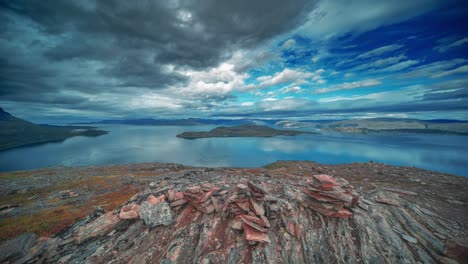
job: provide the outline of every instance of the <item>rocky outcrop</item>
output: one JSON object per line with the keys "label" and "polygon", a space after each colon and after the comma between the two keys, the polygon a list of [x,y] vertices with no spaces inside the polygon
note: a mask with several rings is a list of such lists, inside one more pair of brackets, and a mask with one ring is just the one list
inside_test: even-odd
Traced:
{"label": "rocky outcrop", "polygon": [[191,172],[186,171],[180,176],[163,177],[165,184],[155,184],[134,196],[125,204],[115,210],[106,212],[99,210],[52,238],[34,238],[14,258],[7,256],[0,260],[21,260],[23,264],[41,261],[48,263],[466,263],[466,242],[462,238],[466,238],[466,223],[443,217],[436,208],[417,201],[424,195],[419,191],[379,183],[352,187],[352,182],[323,169],[310,169],[301,164],[299,169],[256,170],[228,169],[195,169]]}

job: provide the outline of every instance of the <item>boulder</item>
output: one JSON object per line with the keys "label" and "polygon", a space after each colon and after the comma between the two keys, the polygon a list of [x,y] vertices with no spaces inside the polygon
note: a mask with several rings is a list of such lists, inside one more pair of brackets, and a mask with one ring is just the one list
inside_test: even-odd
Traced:
{"label": "boulder", "polygon": [[151,228],[161,225],[168,226],[172,224],[174,217],[170,207],[167,202],[162,202],[156,205],[154,205],[146,200],[140,205],[139,209],[139,213],[140,217],[145,223],[145,224]]}

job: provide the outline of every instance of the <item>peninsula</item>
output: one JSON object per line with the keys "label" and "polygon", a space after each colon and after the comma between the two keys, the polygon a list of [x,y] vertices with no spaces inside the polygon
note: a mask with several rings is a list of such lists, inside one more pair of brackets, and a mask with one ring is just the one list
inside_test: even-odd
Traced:
{"label": "peninsula", "polygon": [[66,126],[44,125],[40,125],[15,117],[7,112],[0,108],[0,151],[22,146],[51,142],[62,141],[68,138],[76,136],[81,136],[94,137],[109,133],[107,131],[99,130],[94,127],[88,126]]}

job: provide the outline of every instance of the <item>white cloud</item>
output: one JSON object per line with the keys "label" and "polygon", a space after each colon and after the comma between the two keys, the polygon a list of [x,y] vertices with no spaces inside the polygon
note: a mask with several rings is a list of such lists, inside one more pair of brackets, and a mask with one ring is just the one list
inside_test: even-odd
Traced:
{"label": "white cloud", "polygon": [[260,84],[248,86],[248,89],[257,89],[268,88],[272,86],[284,84],[291,82],[294,85],[305,83],[312,81],[319,82],[323,80],[321,75],[325,72],[323,69],[316,70],[315,72],[310,72],[304,71],[285,68],[283,71],[275,73],[276,74],[265,76],[261,76],[256,79]]}
{"label": "white cloud", "polygon": [[255,104],[252,102],[245,102],[240,105],[242,106],[246,106],[244,107],[252,106]]}
{"label": "white cloud", "polygon": [[298,33],[309,36],[321,38],[329,38],[350,32],[359,33],[374,29],[380,26],[393,24],[424,13],[434,8],[443,1],[436,0],[423,0],[401,1],[384,1],[362,0],[349,1],[347,0],[328,0],[326,1],[319,1],[316,8],[308,15],[308,21],[298,29]]}
{"label": "white cloud", "polygon": [[297,86],[292,86],[294,87],[286,87],[279,90],[284,94],[287,93],[297,93],[301,91],[302,90],[301,88]]}
{"label": "white cloud", "polygon": [[391,57],[375,60],[370,61],[372,62],[365,63],[353,68],[352,70],[354,71],[358,71],[371,68],[379,68],[394,64],[400,62],[400,61],[405,59],[407,57],[404,55],[401,55],[397,56]]}
{"label": "white cloud", "polygon": [[[468,43],[468,37],[465,37],[449,44],[443,44],[434,48],[434,50],[436,50],[441,53],[445,52],[450,49],[456,47],[461,46],[467,43]],[[441,41],[444,42],[446,41]]]}
{"label": "white cloud", "polygon": [[282,46],[283,49],[288,49],[293,47],[294,45],[295,47],[296,41],[294,39],[290,39],[286,41],[285,41]]}
{"label": "white cloud", "polygon": [[244,73],[240,74],[234,70],[234,64],[224,63],[215,68],[212,68],[206,71],[195,71],[191,70],[179,71],[177,72],[189,78],[189,82],[183,87],[174,87],[174,94],[178,94],[190,97],[194,97],[208,95],[220,95],[227,94],[236,89],[242,89],[245,85],[244,80],[248,78],[248,74]]}
{"label": "white cloud", "polygon": [[380,92],[363,95],[356,95],[347,97],[343,96],[331,97],[318,99],[318,103],[325,104],[327,108],[342,108],[363,107],[378,106],[389,105],[397,103],[397,104],[405,102],[412,102],[417,101],[417,98],[420,98],[427,90],[426,86],[420,85],[413,85],[401,89],[390,91]]}
{"label": "white cloud", "polygon": [[379,70],[381,72],[390,72],[399,71],[407,68],[411,66],[419,63],[419,61],[417,60],[405,60],[407,61],[403,61],[390,66]]}
{"label": "white cloud", "polygon": [[462,59],[453,59],[451,60],[439,61],[419,66],[413,68],[408,72],[399,75],[398,77],[403,78],[412,78],[432,76],[437,76],[442,73],[447,71],[461,64],[465,64],[468,60]]}
{"label": "white cloud", "polygon": [[307,78],[311,78],[314,74],[310,72],[306,72],[297,70],[293,70],[286,68],[284,70],[275,74],[271,76],[263,76],[256,78],[260,82],[259,86],[263,86],[261,87],[276,85],[299,80],[303,80]]}
{"label": "white cloud", "polygon": [[468,65],[466,65],[450,70],[438,73],[431,76],[433,78],[438,78],[445,77],[450,75],[464,73],[468,73]]}
{"label": "white cloud", "polygon": [[314,92],[317,94],[321,94],[326,93],[343,90],[348,90],[362,88],[376,86],[381,84],[382,82],[378,80],[372,79],[368,79],[366,80],[353,82],[345,83],[338,85],[333,86],[326,88],[318,89]]}
{"label": "white cloud", "polygon": [[383,46],[364,53],[356,57],[356,58],[360,59],[365,58],[370,58],[374,57],[379,56],[386,53],[397,50],[403,47],[402,45],[393,44],[391,45]]}

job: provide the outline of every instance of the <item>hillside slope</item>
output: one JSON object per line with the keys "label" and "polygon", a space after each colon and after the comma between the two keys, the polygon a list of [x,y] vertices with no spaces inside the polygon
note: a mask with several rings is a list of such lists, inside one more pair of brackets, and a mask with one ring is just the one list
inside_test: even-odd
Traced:
{"label": "hillside slope", "polygon": [[[79,183],[67,192],[63,202],[78,205],[115,203],[123,198],[129,200],[120,206],[110,207],[105,211],[99,207],[87,217],[49,238],[26,234],[0,245],[0,261],[9,260],[30,263],[41,261],[48,263],[458,263],[466,263],[468,219],[466,214],[468,199],[466,192],[468,182],[467,178],[406,167],[397,167],[373,163],[359,163],[340,165],[325,165],[309,162],[278,162],[261,169],[193,168],[168,164],[142,164],[81,168],[62,168],[25,172],[15,175],[0,174],[0,179],[9,176],[2,182],[11,184],[19,179],[27,183],[27,178],[47,177],[50,185],[59,174],[62,182],[65,169],[72,180],[73,174],[81,176],[80,181],[92,182],[93,178],[108,179],[101,189],[93,191]],[[114,200],[102,200],[108,188],[114,191],[124,186],[130,187],[133,192],[125,192],[125,197],[119,197],[118,192],[113,194]],[[74,208],[64,209],[64,216],[71,214]]]}

